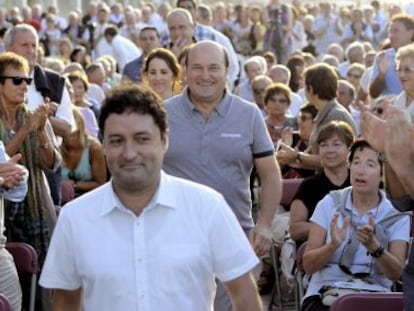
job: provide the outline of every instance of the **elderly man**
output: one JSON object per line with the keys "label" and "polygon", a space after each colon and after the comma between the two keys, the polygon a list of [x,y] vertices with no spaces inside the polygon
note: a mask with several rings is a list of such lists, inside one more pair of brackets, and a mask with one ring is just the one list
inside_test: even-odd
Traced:
{"label": "elderly man", "polygon": [[111,181],[65,206],[58,220],[40,280],[42,286],[55,289],[53,310],[111,311],[116,310],[185,310],[212,311],[212,302],[215,294],[214,277],[218,277],[224,284],[230,296],[234,310],[261,310],[261,304],[251,271],[259,262],[223,196],[213,190],[201,185],[168,175],[160,170],[168,144],[168,128],[166,111],[159,97],[149,89],[138,85],[124,85],[111,90],[102,107],[99,123],[103,138],[107,164],[112,176]]}
{"label": "elderly man", "polygon": [[[232,94],[226,89],[229,61],[225,48],[212,41],[201,41],[190,49],[186,61],[186,74],[188,86],[184,89],[182,94],[171,99],[165,103],[170,123],[170,145],[165,155],[163,167],[168,173],[207,185],[222,193],[239,220],[241,226],[250,238],[252,245],[258,256],[263,256],[270,247],[271,241],[270,231],[272,218],[280,200],[281,192],[280,172],[274,157],[273,145],[267,132],[262,115],[258,107]],[[249,188],[249,176],[254,163],[261,181],[260,213],[256,225],[254,225],[251,213],[252,206]],[[226,299],[224,289],[219,285],[216,297],[215,310],[230,310],[230,301]]]}

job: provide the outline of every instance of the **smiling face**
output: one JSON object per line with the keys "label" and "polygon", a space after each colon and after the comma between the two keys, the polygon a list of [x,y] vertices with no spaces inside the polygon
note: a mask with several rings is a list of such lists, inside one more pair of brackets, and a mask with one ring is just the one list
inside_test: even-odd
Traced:
{"label": "smiling face", "polygon": [[402,88],[407,92],[412,93],[414,90],[414,57],[408,56],[404,56],[406,57],[402,57],[397,66],[399,79],[401,83]]}
{"label": "smiling face", "polygon": [[164,60],[160,58],[153,58],[150,62],[148,66],[147,78],[150,86],[153,90],[163,98],[167,98],[172,93],[173,89],[173,84],[174,80],[173,73]]}
{"label": "smiling face", "polygon": [[363,194],[377,193],[379,189],[379,185],[381,180],[381,165],[379,161],[377,152],[367,146],[362,149],[357,149],[354,154],[353,160],[350,164],[350,175],[351,183],[353,190],[358,193]]}
{"label": "smiling face", "polygon": [[146,189],[153,189],[158,186],[163,157],[167,147],[168,141],[167,134],[163,136],[150,115],[146,114],[145,115],[127,111],[121,114],[111,113],[105,121],[104,142],[104,150],[109,171],[112,175],[114,187],[123,189],[123,191],[132,192],[142,191]]}
{"label": "smiling face", "polygon": [[[7,78],[3,80],[4,82],[0,84],[0,94],[5,104],[9,104],[20,105],[26,102],[28,86],[25,81],[18,85],[14,84],[12,79]],[[19,70],[9,67],[4,72],[3,76],[14,77],[28,77],[28,73],[23,70]]]}
{"label": "smiling face", "polygon": [[348,147],[346,143],[342,140],[336,134],[331,137],[319,143],[319,154],[321,161],[322,167],[325,169],[335,169],[341,167],[346,167],[346,164],[348,152]]}
{"label": "smiling face", "polygon": [[186,69],[186,78],[190,93],[190,97],[194,103],[199,102],[208,103],[214,105],[218,103],[223,96],[227,84],[228,68],[225,63],[224,51],[221,47],[213,43],[205,41],[191,48],[187,57],[188,59]]}

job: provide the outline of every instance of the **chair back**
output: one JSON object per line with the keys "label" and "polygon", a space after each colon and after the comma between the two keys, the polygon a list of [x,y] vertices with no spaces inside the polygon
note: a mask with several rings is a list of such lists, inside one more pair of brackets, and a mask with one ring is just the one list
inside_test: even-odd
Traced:
{"label": "chair back", "polygon": [[290,204],[299,188],[300,184],[302,183],[303,179],[283,179],[283,187],[282,196],[280,204],[281,204],[288,207]]}
{"label": "chair back", "polygon": [[12,255],[18,272],[25,272],[33,274],[37,274],[38,270],[38,259],[37,254],[34,248],[30,245],[25,243],[17,242],[6,242],[6,248]]}
{"label": "chair back", "polygon": [[330,311],[346,311],[350,310],[355,311],[364,311],[368,310],[383,311],[402,311],[404,306],[403,305],[403,293],[398,292],[382,293],[364,293],[360,292],[356,293],[347,294],[338,298],[333,304],[330,309]]}
{"label": "chair back", "polygon": [[13,257],[18,273],[30,273],[31,275],[30,297],[29,300],[29,311],[35,311],[35,301],[37,281],[37,274],[39,270],[38,261],[38,257],[36,252],[34,248],[30,245],[26,243],[18,242],[7,242],[6,245],[6,249],[10,252]]}
{"label": "chair back", "polygon": [[0,311],[12,311],[12,308],[10,303],[6,296],[0,293]]}

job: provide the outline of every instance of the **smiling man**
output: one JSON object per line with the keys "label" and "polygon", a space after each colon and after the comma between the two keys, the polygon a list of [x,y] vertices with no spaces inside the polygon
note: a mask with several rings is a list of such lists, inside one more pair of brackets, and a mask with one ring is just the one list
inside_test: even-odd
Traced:
{"label": "smiling man", "polygon": [[[225,48],[212,41],[201,41],[189,50],[186,62],[186,73],[187,85],[182,94],[171,99],[165,103],[170,123],[170,145],[164,159],[164,168],[168,173],[209,186],[222,193],[235,214],[258,256],[262,256],[269,250],[271,242],[271,220],[280,200],[281,192],[281,184],[280,173],[273,152],[273,145],[266,128],[260,109],[254,104],[232,94],[226,88],[229,62]],[[260,211],[256,225],[253,222],[251,211],[252,206],[249,183],[249,178],[254,163],[261,181]],[[223,289],[219,284],[216,300],[215,310],[229,310],[231,305]]]}
{"label": "smiling man", "polygon": [[53,310],[177,310],[189,310],[212,311],[215,292],[214,277],[220,278],[231,297],[234,310],[263,310],[251,271],[257,265],[258,261],[234,215],[222,196],[210,188],[168,175],[161,171],[162,161],[168,145],[168,130],[167,117],[160,98],[148,88],[136,85],[125,85],[112,89],[101,109],[99,124],[104,141],[104,149],[109,170],[113,176],[110,182],[70,203],[62,210],[52,240],[40,280],[42,286],[55,289]]}

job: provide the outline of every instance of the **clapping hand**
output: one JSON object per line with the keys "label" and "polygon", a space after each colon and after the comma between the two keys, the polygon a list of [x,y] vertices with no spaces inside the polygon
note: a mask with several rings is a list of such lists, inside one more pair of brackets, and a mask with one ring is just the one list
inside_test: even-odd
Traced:
{"label": "clapping hand", "polygon": [[348,217],[345,218],[342,227],[338,227],[337,223],[338,221],[339,214],[340,213],[336,212],[333,217],[330,226],[331,241],[334,246],[338,247],[345,239],[346,234],[350,223],[350,218]]}

